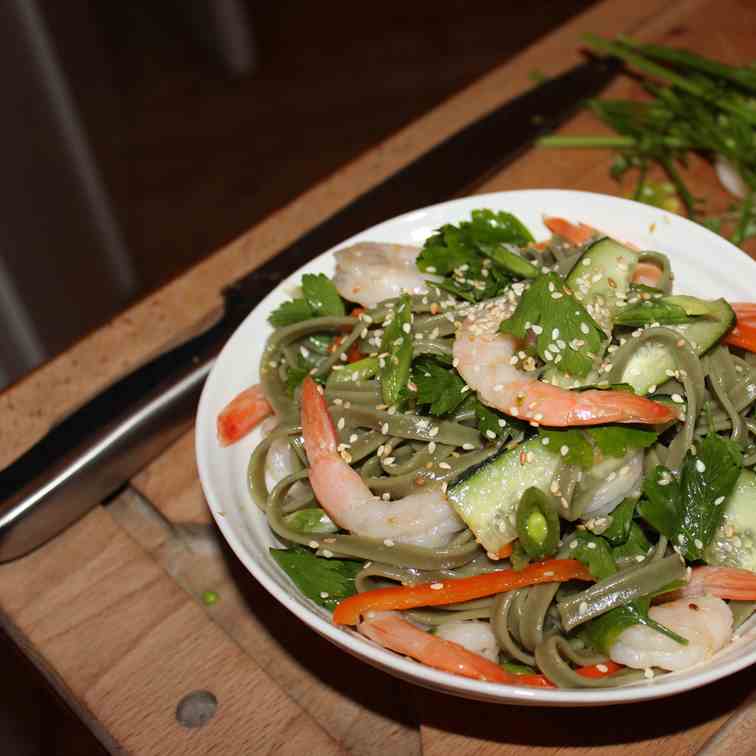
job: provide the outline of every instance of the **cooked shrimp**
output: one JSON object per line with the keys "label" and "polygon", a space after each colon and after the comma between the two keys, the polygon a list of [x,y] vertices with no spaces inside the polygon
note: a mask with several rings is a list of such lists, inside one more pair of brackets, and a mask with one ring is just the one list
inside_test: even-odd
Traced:
{"label": "cooked shrimp", "polygon": [[[601,235],[601,231],[583,223],[576,225],[564,219],[556,217],[546,217],[543,224],[555,234],[575,245],[581,245]],[[659,267],[650,262],[643,261],[637,263],[632,274],[632,282],[653,287],[657,286],[663,272]],[[622,242],[625,246],[637,250],[636,246],[627,242]]]}
{"label": "cooked shrimp", "polygon": [[498,332],[499,323],[511,314],[514,305],[506,300],[491,300],[475,307],[457,332],[453,347],[453,354],[458,370],[468,385],[477,392],[481,400],[507,414],[549,426],[586,426],[613,422],[658,424],[676,418],[672,410],[659,403],[622,391],[598,390],[572,391],[537,380],[534,372],[523,371],[512,365],[512,358],[518,350],[518,343],[512,336]]}
{"label": "cooked shrimp", "polygon": [[237,442],[273,412],[272,408],[263,393],[261,386],[257,384],[243,391],[227,404],[217,417],[217,435],[221,445],[226,446]]}
{"label": "cooked shrimp", "polygon": [[361,242],[335,252],[336,271],[333,281],[338,291],[345,299],[358,303],[364,307],[373,307],[383,300],[396,297],[405,292],[413,294],[427,294],[426,281],[430,280],[439,281],[443,279],[417,270],[416,260],[420,252],[420,248],[405,245],[373,242]]}
{"label": "cooked shrimp", "polygon": [[652,607],[649,613],[652,619],[687,639],[687,645],[683,645],[647,626],[637,625],[628,628],[621,633],[610,649],[610,656],[613,661],[637,669],[657,667],[670,671],[681,670],[708,659],[729,642],[732,636],[733,617],[730,608],[723,600],[714,596],[706,595],[694,599],[686,598]]}
{"label": "cooked shrimp", "polygon": [[729,600],[756,601],[756,573],[746,569],[730,567],[708,566],[701,566],[693,569],[686,587],[666,595],[683,598],[688,598],[700,596],[706,594]]}
{"label": "cooked shrimp", "polygon": [[315,496],[334,522],[354,534],[433,548],[448,544],[454,534],[463,529],[464,524],[452,509],[439,489],[431,489],[392,501],[386,501],[374,495],[356,471],[349,466],[338,453],[338,438],[324,398],[314,381],[309,377],[303,382],[302,397],[302,423],[305,446],[310,467],[309,477]]}
{"label": "cooked shrimp", "polygon": [[369,614],[358,626],[358,631],[383,647],[411,657],[433,668],[484,681],[505,683],[512,682],[513,677],[491,660],[477,653],[467,650],[463,645],[423,631],[394,612],[378,612]]}
{"label": "cooked shrimp", "polygon": [[480,655],[494,662],[498,662],[499,654],[499,647],[492,629],[490,622],[475,620],[454,620],[456,621],[445,622],[436,629],[436,637],[459,644],[469,651]]}

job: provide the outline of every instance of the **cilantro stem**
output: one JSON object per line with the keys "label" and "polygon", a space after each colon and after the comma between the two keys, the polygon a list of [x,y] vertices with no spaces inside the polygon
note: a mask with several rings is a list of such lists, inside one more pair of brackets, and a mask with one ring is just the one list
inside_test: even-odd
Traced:
{"label": "cilantro stem", "polygon": [[546,136],[537,141],[537,146],[546,147],[605,148],[625,148],[635,146],[636,140],[631,137],[613,136]]}
{"label": "cilantro stem", "polygon": [[587,43],[592,47],[623,59],[630,63],[639,70],[657,77],[717,106],[721,109],[737,114],[751,123],[756,124],[756,112],[713,94],[693,81],[626,49],[625,46],[602,38],[595,35],[589,34],[584,37]]}

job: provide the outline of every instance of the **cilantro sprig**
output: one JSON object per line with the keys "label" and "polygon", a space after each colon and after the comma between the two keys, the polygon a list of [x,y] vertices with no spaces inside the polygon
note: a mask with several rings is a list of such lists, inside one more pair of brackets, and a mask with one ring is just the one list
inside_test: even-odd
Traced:
{"label": "cilantro sprig", "polygon": [[603,332],[581,303],[575,298],[559,276],[553,272],[536,277],[522,296],[515,311],[510,318],[501,322],[500,331],[522,339],[535,335],[535,348],[540,358],[546,362],[554,364],[559,371],[583,378],[590,372],[595,356],[599,353],[604,336]]}
{"label": "cilantro sprig", "polygon": [[428,357],[420,357],[414,361],[412,369],[412,379],[417,388],[416,401],[418,405],[427,405],[429,413],[435,416],[440,416],[451,412],[461,405],[468,395],[465,390],[465,383],[455,370],[439,363],[435,359]]}
{"label": "cilantro sprig", "polygon": [[470,221],[463,221],[458,224],[447,224],[439,228],[425,243],[417,261],[418,268],[422,271],[441,276],[445,279],[434,285],[470,302],[476,302],[494,297],[509,285],[513,278],[531,278],[538,274],[538,268],[519,254],[515,249],[535,241],[526,227],[514,216],[505,212],[495,212],[489,209],[480,209],[472,212]]}
{"label": "cilantro sprig", "polygon": [[699,560],[703,558],[704,549],[711,541],[717,528],[721,523],[724,510],[723,504],[734,488],[742,467],[742,453],[738,445],[730,440],[712,433],[696,445],[696,454],[688,453],[685,458],[678,478],[665,467],[657,466],[644,481],[643,491],[644,497],[639,506],[640,515],[656,530],[669,538],[688,560]]}
{"label": "cilantro sprig", "polygon": [[305,274],[302,278],[301,286],[303,296],[284,302],[270,314],[268,320],[275,327],[283,327],[315,317],[326,316],[343,317],[346,312],[344,303],[331,279],[323,274]]}

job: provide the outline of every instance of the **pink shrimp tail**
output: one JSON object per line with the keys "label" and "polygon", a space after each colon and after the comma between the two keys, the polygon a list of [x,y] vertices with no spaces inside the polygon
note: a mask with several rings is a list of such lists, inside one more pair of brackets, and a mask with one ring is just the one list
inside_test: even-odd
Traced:
{"label": "pink shrimp tail", "polygon": [[219,414],[216,422],[218,439],[222,446],[227,446],[236,442],[245,436],[264,419],[273,413],[273,409],[265,397],[261,386],[256,384],[243,391],[227,404]]}
{"label": "pink shrimp tail", "polygon": [[729,567],[707,566],[702,566],[693,569],[688,584],[680,590],[663,595],[664,602],[680,598],[693,598],[707,594],[728,600],[736,600],[751,601],[756,600],[756,573],[749,570]]}
{"label": "pink shrimp tail", "polygon": [[433,668],[480,680],[505,683],[516,682],[511,675],[496,664],[482,656],[466,649],[459,644],[435,636],[421,630],[397,615],[387,613],[366,618],[358,627],[359,632],[384,647],[413,658]]}
{"label": "pink shrimp tail", "polygon": [[538,421],[542,425],[557,427],[588,426],[615,422],[624,423],[661,424],[678,418],[677,412],[660,403],[636,395],[630,392],[605,390],[569,391],[538,380],[511,386],[515,396],[522,396],[522,401],[514,407],[517,417]]}
{"label": "pink shrimp tail", "polygon": [[324,458],[337,454],[338,440],[336,429],[329,414],[325,398],[320,389],[313,379],[308,376],[302,384],[302,395],[301,418],[305,448],[311,467]]}

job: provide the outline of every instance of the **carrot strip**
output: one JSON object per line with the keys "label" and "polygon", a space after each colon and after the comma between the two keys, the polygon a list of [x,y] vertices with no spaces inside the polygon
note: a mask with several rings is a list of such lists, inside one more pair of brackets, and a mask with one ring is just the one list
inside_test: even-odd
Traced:
{"label": "carrot strip", "polygon": [[555,559],[529,565],[521,571],[505,570],[463,578],[448,579],[440,582],[380,589],[353,595],[338,604],[333,614],[334,624],[356,625],[361,615],[369,611],[401,610],[424,606],[435,606],[471,600],[546,582],[563,582],[574,579],[592,582],[593,578],[582,562],[570,559]]}
{"label": "carrot strip", "polygon": [[[350,364],[361,360],[364,356],[361,352],[357,343],[355,341],[347,352],[347,360]],[[329,350],[332,354],[344,340],[347,336],[336,336],[329,347]]]}
{"label": "carrot strip", "polygon": [[659,283],[662,275],[662,269],[653,263],[647,262],[638,262],[633,271],[632,278],[632,282],[654,287]]}
{"label": "carrot strip", "polygon": [[544,219],[544,224],[551,232],[576,245],[580,245],[586,242],[593,237],[596,233],[595,229],[587,225],[583,224],[575,225],[564,219],[556,217],[548,217]]}
{"label": "carrot strip", "polygon": [[510,542],[499,549],[496,555],[499,559],[503,559],[507,558],[511,556],[513,552],[514,542]]}
{"label": "carrot strip", "polygon": [[723,339],[723,343],[744,349],[751,352],[756,352],[756,325],[746,321],[741,321],[740,316],[734,329],[727,334]]}

